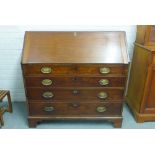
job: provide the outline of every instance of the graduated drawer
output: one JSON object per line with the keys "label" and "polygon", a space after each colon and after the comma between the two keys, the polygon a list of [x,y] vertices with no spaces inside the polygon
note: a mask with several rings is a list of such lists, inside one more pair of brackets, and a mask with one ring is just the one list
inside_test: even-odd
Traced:
{"label": "graduated drawer", "polygon": [[109,89],[93,88],[87,89],[77,88],[73,89],[59,88],[50,89],[42,88],[27,88],[27,98],[30,100],[38,100],[55,102],[56,101],[64,101],[62,102],[69,101],[98,101],[96,102],[105,101],[113,101],[122,100],[124,92],[124,89]]}
{"label": "graduated drawer", "polygon": [[64,103],[59,102],[55,103],[34,102],[33,102],[30,102],[29,105],[29,113],[30,115],[34,115],[53,116],[51,115],[56,116],[76,116],[77,114],[77,117],[88,116],[86,117],[93,116],[106,116],[111,115],[109,116],[116,115],[121,115],[122,107],[122,103],[116,102],[102,103],[98,103],[94,102],[94,103],[89,102],[85,103],[72,102]]}
{"label": "graduated drawer", "polygon": [[25,76],[37,75],[44,76],[61,75],[100,75],[104,76],[111,75],[126,75],[127,71],[127,65],[123,65],[101,64],[64,64],[28,64],[26,65],[22,65],[23,69],[23,72]]}
{"label": "graduated drawer", "polygon": [[25,83],[27,87],[47,87],[45,88],[52,87],[125,87],[125,85],[126,77],[104,77],[106,78],[100,77],[78,77],[74,76],[76,77],[46,77],[48,78],[42,77],[26,77],[25,79]]}

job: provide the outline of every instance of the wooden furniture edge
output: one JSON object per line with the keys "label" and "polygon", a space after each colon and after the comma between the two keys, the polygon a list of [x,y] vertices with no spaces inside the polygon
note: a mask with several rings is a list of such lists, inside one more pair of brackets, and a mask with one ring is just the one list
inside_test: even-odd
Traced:
{"label": "wooden furniture edge", "polygon": [[121,128],[122,124],[123,118],[122,116],[112,117],[114,116],[110,117],[111,116],[107,117],[87,117],[89,116],[85,117],[63,117],[65,116],[59,117],[55,117],[39,116],[28,116],[28,123],[30,128],[34,128],[38,125],[36,124],[43,121],[61,120],[76,120],[89,121],[87,120],[92,121],[98,121],[96,120],[100,121],[105,120],[113,123],[113,126],[116,128]]}
{"label": "wooden furniture edge", "polygon": [[147,121],[155,121],[155,114],[142,114],[139,112],[135,110],[135,107],[134,109],[132,105],[131,105],[128,97],[125,97],[126,104],[127,104],[131,112],[134,116],[135,121],[138,123],[143,123]]}

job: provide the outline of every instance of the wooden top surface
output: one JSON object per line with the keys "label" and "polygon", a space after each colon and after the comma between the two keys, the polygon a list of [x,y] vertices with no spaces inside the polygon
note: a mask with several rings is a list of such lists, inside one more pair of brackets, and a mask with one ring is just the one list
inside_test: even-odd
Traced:
{"label": "wooden top surface", "polygon": [[126,48],[126,39],[125,32],[25,32],[25,37],[23,51],[22,62],[23,64],[32,63],[110,63],[127,64],[129,60],[128,61],[128,56]]}
{"label": "wooden top surface", "polygon": [[146,46],[135,42],[135,46],[136,45],[145,49],[150,52],[155,52],[155,46]]}
{"label": "wooden top surface", "polygon": [[146,46],[146,48],[153,52],[155,52],[155,46]]}

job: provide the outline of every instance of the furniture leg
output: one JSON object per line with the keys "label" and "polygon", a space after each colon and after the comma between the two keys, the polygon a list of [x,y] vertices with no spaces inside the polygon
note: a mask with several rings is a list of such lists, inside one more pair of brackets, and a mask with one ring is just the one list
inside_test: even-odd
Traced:
{"label": "furniture leg", "polygon": [[33,119],[28,119],[28,124],[30,128],[35,128],[37,124],[37,123],[38,122]]}
{"label": "furniture leg", "polygon": [[7,93],[8,103],[8,107],[7,111],[11,113],[13,112],[12,108],[12,104],[11,99],[10,92]]}
{"label": "furniture leg", "polygon": [[122,124],[122,119],[116,119],[118,120],[114,120],[113,123],[114,127],[117,128],[121,128]]}

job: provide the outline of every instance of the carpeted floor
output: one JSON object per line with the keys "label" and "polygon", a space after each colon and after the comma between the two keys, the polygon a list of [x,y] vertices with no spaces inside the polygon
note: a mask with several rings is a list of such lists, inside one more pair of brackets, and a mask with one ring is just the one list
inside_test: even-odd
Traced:
{"label": "carpeted floor", "polygon": [[[50,122],[43,122],[37,125],[37,128],[40,129],[105,129],[103,128],[109,129],[113,128],[113,127],[112,123],[106,122],[106,121],[102,123],[101,121],[83,121],[85,122],[77,121],[54,121]],[[20,103],[16,102],[18,103],[13,103],[13,112],[12,114],[8,113],[5,113],[4,116],[4,121],[5,125],[1,128],[4,129],[28,129],[27,118],[27,113],[26,104],[24,103]],[[122,128],[127,129],[138,129],[143,128],[141,129],[155,128],[155,122],[136,123],[127,105],[124,105],[123,116],[123,121]]]}

